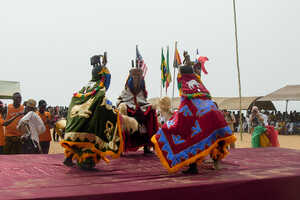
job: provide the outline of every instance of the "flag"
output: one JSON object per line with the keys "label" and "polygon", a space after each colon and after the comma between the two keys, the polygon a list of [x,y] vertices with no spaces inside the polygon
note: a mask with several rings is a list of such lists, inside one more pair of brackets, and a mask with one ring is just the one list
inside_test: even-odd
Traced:
{"label": "flag", "polygon": [[143,58],[140,53],[138,49],[138,45],[136,45],[136,59],[138,67],[139,68],[141,68],[143,72],[143,76],[144,78],[146,74],[148,69],[146,64],[145,63]]}
{"label": "flag", "polygon": [[166,62],[163,51],[163,47],[162,49],[161,56],[161,78],[162,86],[165,87],[166,79],[167,79],[166,74],[167,63]]}
{"label": "flag", "polygon": [[210,60],[206,57],[204,56],[199,56],[199,52],[197,47],[196,52],[196,58],[195,63],[197,63],[195,64],[200,63],[200,64],[201,69],[199,69],[205,73],[203,74],[208,74],[208,73],[204,65],[206,61]]}
{"label": "flag", "polygon": [[167,91],[167,90],[172,80],[171,74],[169,68],[169,45],[167,48],[167,53],[166,58],[167,56],[166,60],[167,58],[166,67],[166,76],[165,74],[166,78],[166,93]]}
{"label": "flag", "polygon": [[174,68],[178,68],[178,67],[181,63],[182,65],[179,53],[177,47],[177,41],[175,44],[175,50],[174,59],[173,66]]}
{"label": "flag", "polygon": [[204,63],[205,65],[205,62],[209,60],[207,57],[200,56],[198,59],[198,62],[201,63],[201,69],[205,74],[209,74],[208,73],[206,69]]}

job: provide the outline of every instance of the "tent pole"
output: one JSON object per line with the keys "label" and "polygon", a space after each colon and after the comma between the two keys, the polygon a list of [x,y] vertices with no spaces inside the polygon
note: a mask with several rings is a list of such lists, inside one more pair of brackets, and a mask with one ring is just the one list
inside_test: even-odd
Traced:
{"label": "tent pole", "polygon": [[288,104],[289,100],[286,100],[286,115],[288,111]]}
{"label": "tent pole", "polygon": [[233,0],[233,5],[234,17],[235,35],[235,39],[236,61],[238,73],[239,92],[240,109],[238,110],[240,111],[239,116],[239,120],[240,132],[241,142],[243,138],[242,131],[242,103],[241,86],[240,71],[239,62],[238,45],[238,36],[237,29],[236,12],[236,4],[235,0]]}

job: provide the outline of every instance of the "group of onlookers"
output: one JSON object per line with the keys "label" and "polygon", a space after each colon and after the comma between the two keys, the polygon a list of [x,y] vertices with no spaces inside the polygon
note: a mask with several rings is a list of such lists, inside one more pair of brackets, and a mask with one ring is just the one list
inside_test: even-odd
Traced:
{"label": "group of onlookers", "polygon": [[59,109],[47,108],[47,104],[45,100],[41,100],[37,103],[34,99],[29,99],[22,104],[22,98],[21,93],[17,92],[13,94],[13,103],[8,105],[7,105],[6,109],[1,100],[0,103],[0,154],[38,153],[42,153],[46,154],[49,152],[51,137],[50,129],[53,128],[55,122],[67,109]]}
{"label": "group of onlookers", "polygon": [[[285,112],[281,113],[280,111],[274,111],[270,112],[261,110],[263,111],[256,111],[259,112],[264,118],[264,124],[266,125],[270,125],[274,126],[276,130],[278,130],[279,134],[296,134],[300,132],[297,130],[297,126],[299,126],[300,122],[300,114],[295,111],[290,111],[290,113],[289,114]],[[231,126],[233,131],[238,132],[240,131],[240,119],[239,121],[240,116],[239,111],[235,112],[232,112],[225,110],[223,111],[227,119],[228,124]],[[245,132],[251,132],[251,121],[250,119],[253,112],[253,108],[250,112],[249,110],[245,116],[243,112],[242,114],[242,131]],[[254,105],[254,110],[258,110],[259,109],[255,106]]]}

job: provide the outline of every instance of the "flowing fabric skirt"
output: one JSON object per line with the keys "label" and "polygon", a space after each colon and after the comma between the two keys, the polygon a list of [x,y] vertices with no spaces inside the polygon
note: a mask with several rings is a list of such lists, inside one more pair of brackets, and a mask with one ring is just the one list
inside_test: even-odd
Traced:
{"label": "flowing fabric skirt", "polygon": [[170,172],[175,172],[185,166],[200,160],[209,155],[215,160],[222,160],[228,153],[228,146],[236,140],[236,138],[227,124],[222,113],[217,108],[212,100],[205,98],[196,98],[190,99],[187,97],[181,97],[181,103],[178,110],[162,127],[152,138],[152,142],[154,143],[156,152],[162,164]]}

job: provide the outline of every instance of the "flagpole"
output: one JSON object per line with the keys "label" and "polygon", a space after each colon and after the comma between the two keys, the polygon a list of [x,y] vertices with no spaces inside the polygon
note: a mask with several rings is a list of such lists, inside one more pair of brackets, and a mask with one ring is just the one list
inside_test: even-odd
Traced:
{"label": "flagpole", "polygon": [[[160,78],[161,79],[160,82],[160,98],[162,98],[162,79]],[[162,65],[161,63],[160,69],[160,73],[162,73]],[[162,76],[162,75],[161,74],[161,76]]]}
{"label": "flagpole", "polygon": [[160,81],[160,98],[162,98],[162,81]]}
{"label": "flagpole", "polygon": [[[167,69],[169,69],[169,46],[167,46],[167,51],[166,60],[167,64],[166,62],[167,66]],[[168,77],[170,72],[168,72],[168,74],[166,78],[167,83],[168,81]],[[167,89],[167,84],[166,87],[166,96],[168,96]]]}
{"label": "flagpole", "polygon": [[[174,66],[173,67],[173,82],[172,95],[171,104],[171,108],[173,108],[174,102],[174,98],[175,84],[175,80],[176,80],[175,76],[175,72],[176,70]],[[175,52],[177,48],[177,41],[175,41]]]}
{"label": "flagpole", "polygon": [[234,19],[235,33],[235,39],[236,61],[238,73],[239,92],[239,98],[240,110],[239,108],[240,113],[239,118],[240,132],[241,142],[243,138],[242,133],[242,103],[241,86],[240,70],[239,63],[238,45],[238,35],[237,28],[236,11],[236,4],[235,0],[233,0]]}

